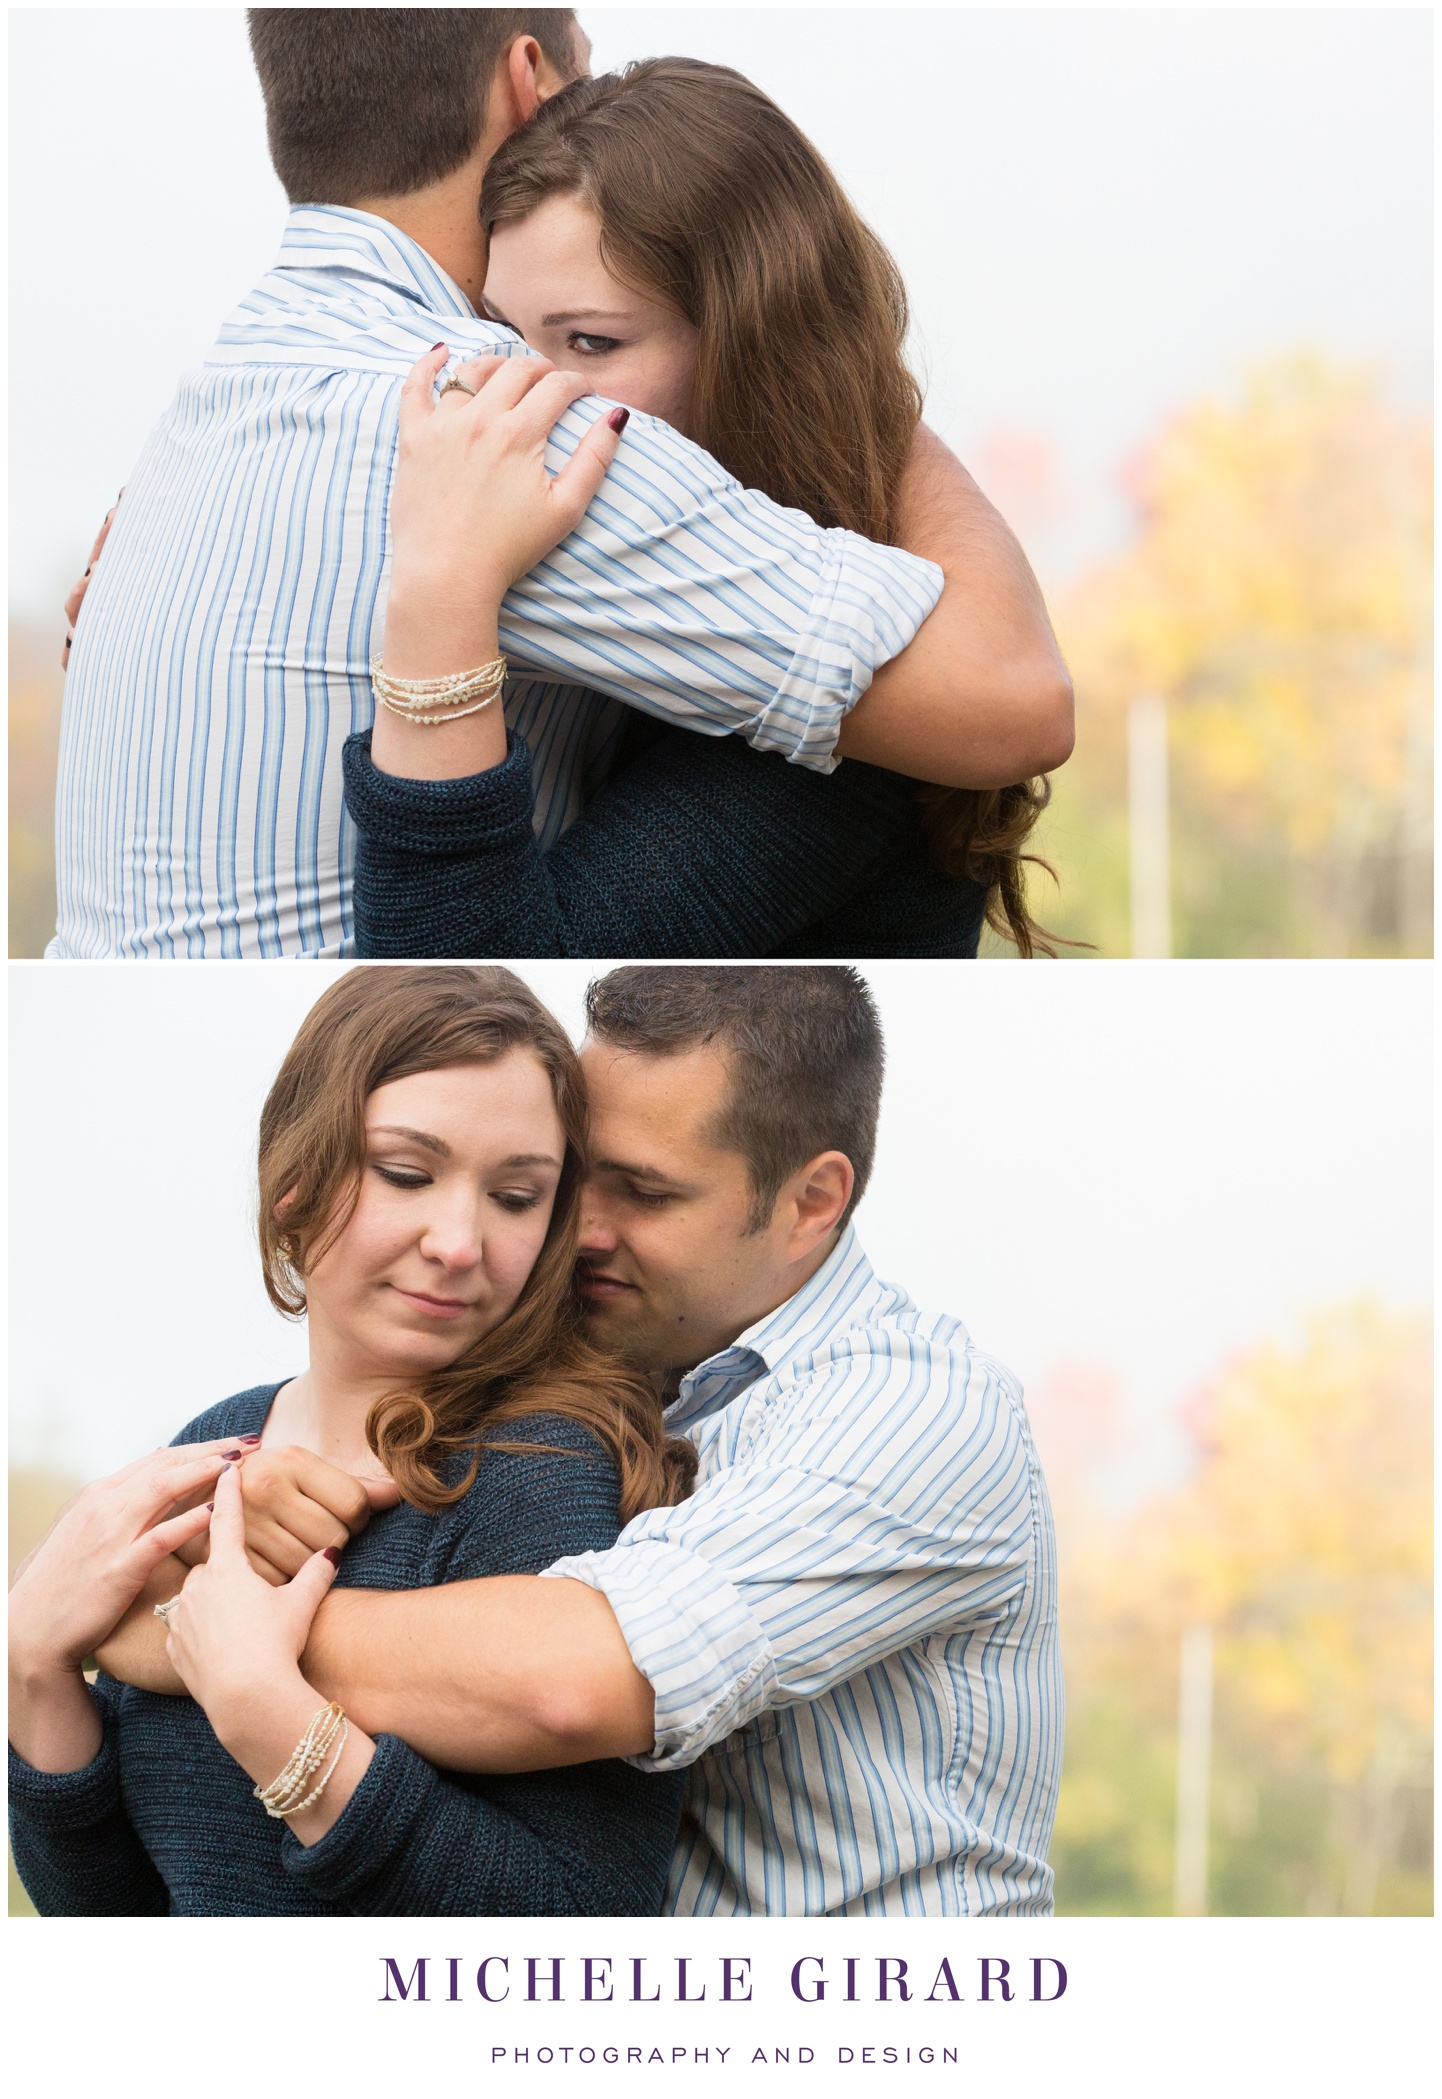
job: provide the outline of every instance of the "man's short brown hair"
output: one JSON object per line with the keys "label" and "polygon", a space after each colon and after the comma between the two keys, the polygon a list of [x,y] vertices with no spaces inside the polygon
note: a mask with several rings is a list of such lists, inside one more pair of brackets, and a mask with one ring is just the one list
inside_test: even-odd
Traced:
{"label": "man's short brown hair", "polygon": [[445,177],[469,158],[481,135],[489,89],[502,56],[516,38],[530,35],[560,72],[569,79],[577,71],[577,25],[571,9],[280,8],[248,10],[251,47],[265,100],[269,146],[274,168],[291,203],[344,204],[409,194]]}
{"label": "man's short brown hair", "polygon": [[870,990],[856,970],[843,966],[627,966],[590,984],[585,1002],[590,1033],[618,1049],[666,1056],[716,1043],[729,1055],[732,1078],[731,1093],[711,1134],[714,1141],[746,1158],[754,1192],[752,1229],[764,1228],[787,1177],[819,1153],[835,1149],[851,1160],[856,1182],[842,1224],[862,1197],[873,1165],[885,1054],[879,1019]]}

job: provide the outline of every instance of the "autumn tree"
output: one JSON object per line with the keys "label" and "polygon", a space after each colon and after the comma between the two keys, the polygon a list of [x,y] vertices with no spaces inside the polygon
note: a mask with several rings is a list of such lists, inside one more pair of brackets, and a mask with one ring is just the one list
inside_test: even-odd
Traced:
{"label": "autumn tree", "polygon": [[1378,374],[1300,355],[1255,370],[1237,404],[1204,403],[1174,418],[1133,464],[1126,479],[1137,511],[1137,539],[1121,558],[1085,578],[1057,603],[1057,624],[1078,691],[1078,745],[1040,836],[1065,878],[1051,921],[1113,953],[1128,953],[1126,719],[1132,700],[1158,694],[1169,703],[1174,949],[1180,955],[1430,953],[1431,427],[1390,406]]}

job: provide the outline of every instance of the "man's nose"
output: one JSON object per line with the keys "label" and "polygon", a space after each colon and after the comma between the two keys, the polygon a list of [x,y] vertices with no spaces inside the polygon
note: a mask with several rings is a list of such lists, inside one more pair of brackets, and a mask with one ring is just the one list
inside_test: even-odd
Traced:
{"label": "man's nose", "polygon": [[587,1190],[582,1195],[579,1236],[580,1253],[609,1254],[615,1251],[619,1242],[617,1232],[608,1217],[603,1203],[598,1196]]}

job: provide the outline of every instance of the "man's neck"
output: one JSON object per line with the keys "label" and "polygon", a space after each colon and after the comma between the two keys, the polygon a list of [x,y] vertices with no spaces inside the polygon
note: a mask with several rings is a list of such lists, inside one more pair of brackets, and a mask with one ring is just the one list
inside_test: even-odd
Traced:
{"label": "man's neck", "polygon": [[831,1257],[840,1241],[841,1232],[834,1232],[808,1256],[787,1266],[777,1278],[775,1291],[767,1293],[736,1322],[733,1331],[718,1339],[695,1361],[663,1371],[652,1371],[648,1373],[664,1404],[669,1404],[677,1395],[681,1381],[703,1362],[733,1346],[740,1336],[790,1302],[814,1277]]}
{"label": "man's neck", "polygon": [[479,217],[479,199],[482,177],[495,143],[487,135],[467,162],[444,180],[405,196],[358,200],[354,207],[387,221],[412,239],[455,283],[478,311],[486,272],[486,243]]}

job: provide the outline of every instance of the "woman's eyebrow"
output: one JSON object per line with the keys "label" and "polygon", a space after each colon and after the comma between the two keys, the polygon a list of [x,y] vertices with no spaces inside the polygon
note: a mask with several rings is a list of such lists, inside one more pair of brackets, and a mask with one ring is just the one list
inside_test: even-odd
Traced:
{"label": "woman's eyebrow", "polygon": [[504,1168],[512,1168],[532,1166],[546,1166],[555,1168],[559,1171],[561,1162],[547,1154],[532,1153],[512,1155],[499,1163]]}
{"label": "woman's eyebrow", "polygon": [[370,1133],[376,1135],[395,1135],[412,1141],[442,1157],[450,1158],[451,1146],[437,1136],[404,1126],[379,1126]]}
{"label": "woman's eyebrow", "polygon": [[541,318],[542,327],[560,326],[574,321],[601,320],[626,321],[633,317],[626,310],[605,310],[592,308],[569,310],[544,314]]}

